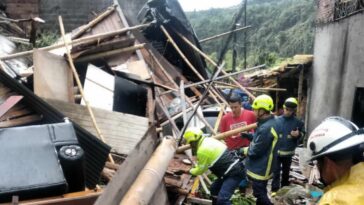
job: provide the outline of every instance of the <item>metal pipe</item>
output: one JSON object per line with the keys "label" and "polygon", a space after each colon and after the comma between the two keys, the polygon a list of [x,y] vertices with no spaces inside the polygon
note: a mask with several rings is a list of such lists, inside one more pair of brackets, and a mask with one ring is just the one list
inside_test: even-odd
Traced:
{"label": "metal pipe", "polygon": [[164,138],[151,157],[143,169],[139,174],[137,178],[124,197],[120,203],[120,205],[135,205],[148,204],[160,184],[167,169],[170,161],[173,157],[176,150],[176,141],[171,137],[168,139]]}

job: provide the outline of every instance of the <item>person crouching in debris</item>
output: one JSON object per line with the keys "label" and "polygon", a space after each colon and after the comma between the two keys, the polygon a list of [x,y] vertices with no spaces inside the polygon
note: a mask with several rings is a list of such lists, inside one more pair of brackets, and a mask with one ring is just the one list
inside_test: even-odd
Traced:
{"label": "person crouching in debris", "polygon": [[309,137],[307,147],[311,157],[310,161],[317,160],[317,164],[320,174],[322,182],[327,186],[324,194],[320,200],[319,205],[364,205],[364,164],[363,160],[364,140],[364,128],[360,129],[353,123],[340,117],[329,117],[314,129]]}
{"label": "person crouching in debris", "polygon": [[226,145],[218,140],[210,137],[205,137],[200,129],[191,127],[193,128],[188,128],[184,134],[184,138],[187,144],[191,144],[192,154],[197,156],[197,165],[190,170],[190,174],[195,176],[203,174],[208,169],[219,178],[211,185],[211,192],[213,204],[220,205],[231,205],[230,199],[239,184],[245,177],[245,173],[244,166],[237,154],[228,150]]}
{"label": "person crouching in debris", "polygon": [[272,204],[267,194],[267,183],[270,178],[272,178],[272,171],[276,162],[277,154],[278,132],[276,121],[274,115],[271,114],[271,110],[272,110],[274,106],[273,101],[271,97],[267,95],[259,95],[253,102],[252,107],[257,118],[258,126],[255,132],[251,143],[249,147],[241,148],[240,152],[247,157],[245,164],[248,177],[252,180],[253,194],[257,199],[257,205],[270,205]]}
{"label": "person crouching in debris", "polygon": [[[284,110],[283,115],[277,118],[277,122],[281,128],[281,133],[279,133],[280,140],[280,144],[278,149],[278,153],[277,164],[274,171],[273,175],[272,188],[272,195],[273,197],[280,187],[287,186],[289,185],[289,173],[292,160],[292,157],[299,142],[304,136],[304,123],[300,120],[295,117],[298,105],[298,102],[295,98],[291,97],[286,99],[283,106]],[[281,175],[281,170],[282,172],[282,178]]]}

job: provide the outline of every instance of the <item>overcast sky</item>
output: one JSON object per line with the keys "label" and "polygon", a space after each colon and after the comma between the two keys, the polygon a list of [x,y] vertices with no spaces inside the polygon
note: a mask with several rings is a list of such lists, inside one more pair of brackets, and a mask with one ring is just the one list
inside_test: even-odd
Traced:
{"label": "overcast sky", "polygon": [[212,8],[217,8],[228,7],[240,4],[241,2],[241,0],[178,0],[181,5],[185,11],[202,10],[206,10]]}

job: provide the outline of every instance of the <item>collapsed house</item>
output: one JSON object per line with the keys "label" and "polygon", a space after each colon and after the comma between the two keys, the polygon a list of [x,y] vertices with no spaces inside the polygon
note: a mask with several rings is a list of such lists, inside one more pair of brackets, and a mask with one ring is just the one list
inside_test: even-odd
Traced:
{"label": "collapsed house", "polygon": [[[0,56],[2,69],[0,73],[2,100],[5,110],[0,121],[0,126],[10,133],[23,129],[23,134],[14,143],[22,142],[30,150],[35,146],[43,146],[33,142],[42,139],[46,147],[39,155],[24,161],[31,163],[48,154],[52,163],[46,165],[43,170],[57,170],[57,187],[47,181],[42,189],[34,189],[29,186],[13,190],[13,184],[9,183],[5,187],[13,191],[4,192],[1,202],[9,201],[14,195],[19,197],[23,204],[116,204],[142,201],[146,204],[166,204],[186,201],[203,203],[203,199],[195,197],[199,184],[210,183],[208,178],[195,178],[186,173],[192,166],[186,155],[173,153],[184,150],[176,147],[181,128],[185,127],[185,118],[192,115],[201,100],[206,107],[215,104],[220,108],[226,103],[225,97],[220,88],[224,87],[241,89],[252,97],[260,93],[269,93],[276,101],[278,111],[287,96],[298,96],[302,102],[306,102],[308,86],[307,78],[312,62],[312,56],[298,55],[290,62],[276,68],[269,69],[259,66],[240,72],[229,74],[222,70],[223,66],[204,56],[197,39],[178,2],[173,0],[163,1],[124,1],[120,0],[86,24],[76,29],[66,35],[54,45],[27,52],[14,53],[14,49]],[[218,137],[215,124],[207,122],[201,109],[194,118],[195,124]],[[59,160],[61,151],[81,153],[80,148],[68,146],[79,146],[85,153],[71,166],[65,161]],[[32,130],[45,134],[28,141],[21,140]],[[211,64],[223,74],[212,75],[206,70],[206,62]],[[62,138],[57,134],[60,128],[67,130],[67,139]],[[19,69],[14,69],[13,60],[23,61]],[[302,103],[300,113],[304,118],[306,103]],[[85,174],[72,178],[74,169]],[[212,86],[208,85],[212,79],[217,81]],[[11,161],[17,161],[19,156],[14,155]],[[203,101],[204,92],[208,93],[208,97]],[[18,172],[27,178],[22,169]],[[9,171],[14,169],[9,163]],[[34,197],[53,197],[36,199]],[[75,82],[78,77],[81,84]],[[33,183],[38,183],[36,176]],[[72,71],[72,63],[76,69]]]}

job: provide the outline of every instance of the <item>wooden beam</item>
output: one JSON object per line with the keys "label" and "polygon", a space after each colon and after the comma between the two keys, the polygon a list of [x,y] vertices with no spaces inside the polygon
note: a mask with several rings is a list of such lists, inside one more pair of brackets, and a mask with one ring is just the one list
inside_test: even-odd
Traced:
{"label": "wooden beam", "polygon": [[218,132],[220,125],[221,120],[225,111],[226,106],[224,104],[221,108],[220,106],[220,110],[217,118],[215,124],[214,129],[216,133]]}
{"label": "wooden beam", "polygon": [[[136,30],[148,27],[151,24],[147,23],[149,24],[144,24],[125,28],[110,32],[107,32],[100,34],[90,36],[74,40],[68,42],[69,45],[73,46],[80,45],[86,43],[90,43],[90,41],[94,41],[95,42],[100,41],[100,39],[106,38],[114,36],[125,33],[129,31]],[[20,57],[28,56],[33,54],[33,50],[29,50],[31,51],[26,51],[13,54],[6,55],[0,56],[0,60],[7,60]],[[38,48],[38,50],[48,51],[51,50],[64,47],[64,44],[56,44],[58,45],[53,45],[41,48]]]}
{"label": "wooden beam", "polygon": [[0,128],[12,127],[17,126],[24,125],[36,122],[41,120],[42,118],[42,116],[35,114],[33,115],[29,115],[22,117],[10,120],[0,122]]}
{"label": "wooden beam", "polygon": [[133,52],[144,47],[146,45],[144,44],[139,44],[130,47],[124,48],[108,51],[107,51],[100,53],[90,55],[81,57],[75,60],[75,62],[79,63],[82,62],[86,62],[99,59],[102,58],[109,57],[118,54],[129,52]]}
{"label": "wooden beam", "polygon": [[303,97],[303,89],[304,73],[304,69],[302,68],[299,75],[298,90],[298,104],[297,111],[297,115],[300,119],[302,116],[301,109]]}
{"label": "wooden beam", "polygon": [[92,205],[100,195],[103,192],[99,190],[98,191],[90,190],[89,191],[85,191],[66,194],[57,197],[53,197],[41,199],[25,201],[21,201],[20,204],[25,205]]}

